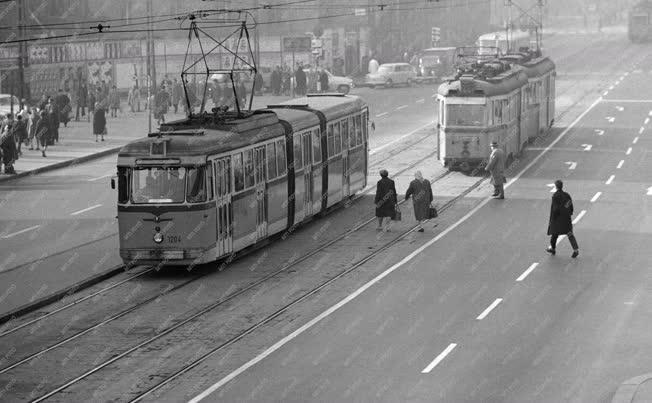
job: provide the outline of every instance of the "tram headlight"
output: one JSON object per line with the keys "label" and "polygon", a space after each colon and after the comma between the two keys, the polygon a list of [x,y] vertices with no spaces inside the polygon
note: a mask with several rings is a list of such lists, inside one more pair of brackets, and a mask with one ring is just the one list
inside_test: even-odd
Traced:
{"label": "tram headlight", "polygon": [[163,240],[164,238],[162,233],[158,232],[154,235],[153,239],[155,243],[160,244]]}

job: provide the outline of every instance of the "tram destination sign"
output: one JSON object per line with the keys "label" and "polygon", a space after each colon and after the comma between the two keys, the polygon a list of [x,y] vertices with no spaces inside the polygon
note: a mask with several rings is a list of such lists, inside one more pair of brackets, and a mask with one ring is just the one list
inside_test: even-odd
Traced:
{"label": "tram destination sign", "polygon": [[287,52],[311,52],[311,42],[312,38],[307,36],[305,37],[283,37],[283,50]]}

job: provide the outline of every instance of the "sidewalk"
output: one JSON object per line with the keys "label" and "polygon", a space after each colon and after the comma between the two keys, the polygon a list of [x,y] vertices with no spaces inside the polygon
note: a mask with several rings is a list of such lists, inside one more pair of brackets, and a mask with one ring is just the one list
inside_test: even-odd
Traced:
{"label": "sidewalk", "polygon": [[647,374],[635,377],[623,382],[616,392],[612,400],[612,403],[635,403],[652,402],[652,373]]}
{"label": "sidewalk", "polygon": [[[107,135],[104,142],[95,142],[95,137],[92,133],[92,123],[88,121],[88,115],[78,121],[72,120],[68,123],[68,127],[60,126],[59,131],[59,143],[48,147],[45,159],[42,155],[40,150],[29,150],[29,146],[22,145],[22,154],[14,165],[17,174],[11,175],[0,173],[0,182],[35,174],[42,172],[60,168],[98,158],[118,152],[120,148],[129,142],[147,135],[148,129],[148,110],[132,113],[127,105],[123,103],[121,114],[119,111],[118,117],[112,117],[107,113]],[[277,103],[289,99],[289,97],[264,95],[254,98],[254,108],[264,107],[268,104]],[[184,118],[183,110],[179,108],[179,113],[166,113],[166,121],[170,121]],[[152,132],[157,130],[156,120],[152,117]]]}

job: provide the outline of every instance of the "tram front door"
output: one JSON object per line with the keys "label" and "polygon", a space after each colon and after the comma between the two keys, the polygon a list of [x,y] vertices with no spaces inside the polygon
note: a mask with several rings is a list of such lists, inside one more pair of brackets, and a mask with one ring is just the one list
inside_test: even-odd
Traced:
{"label": "tram front door", "polygon": [[304,186],[305,186],[303,207],[304,211],[304,216],[309,216],[313,214],[313,187],[312,164],[312,154],[311,131],[306,133],[302,134],[302,152],[304,168]]}
{"label": "tram front door", "polygon": [[266,169],[265,146],[254,148],[254,174],[257,210],[256,229],[257,240],[266,239],[268,226],[267,219],[267,208],[266,201],[267,197],[266,186]]}
{"label": "tram front door", "polygon": [[231,194],[231,157],[226,157],[214,161],[216,198],[217,218],[217,253],[218,257],[224,256],[232,253],[233,249],[232,207]]}

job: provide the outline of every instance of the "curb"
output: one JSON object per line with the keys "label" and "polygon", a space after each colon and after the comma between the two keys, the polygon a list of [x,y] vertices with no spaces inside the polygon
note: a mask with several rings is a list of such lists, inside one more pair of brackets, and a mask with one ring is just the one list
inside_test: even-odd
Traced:
{"label": "curb", "polygon": [[634,400],[637,391],[640,386],[645,382],[652,379],[652,373],[646,374],[634,377],[627,380],[620,385],[615,393],[611,403],[630,403]]}
{"label": "curb", "polygon": [[57,169],[71,166],[76,164],[85,162],[119,152],[119,150],[124,146],[120,146],[100,151],[99,152],[68,160],[56,163],[31,170],[18,173],[17,174],[0,177],[0,182],[4,182],[13,180]]}
{"label": "curb", "polygon": [[0,325],[25,315],[38,309],[62,299],[67,295],[77,292],[94,285],[102,281],[118,274],[124,270],[124,265],[120,265],[110,269],[65,288],[50,295],[33,302],[26,304],[0,316]]}

